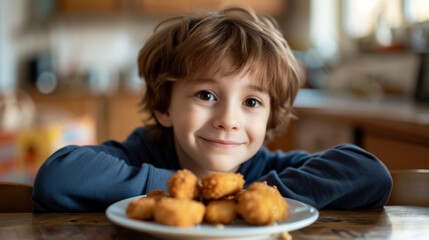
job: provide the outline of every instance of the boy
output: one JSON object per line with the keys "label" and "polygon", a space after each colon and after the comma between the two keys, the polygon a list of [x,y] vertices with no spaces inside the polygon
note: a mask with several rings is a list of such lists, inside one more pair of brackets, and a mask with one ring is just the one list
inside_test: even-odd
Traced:
{"label": "boy", "polygon": [[97,146],[67,146],[53,154],[41,167],[34,184],[33,204],[35,212],[94,211],[104,211],[110,204],[128,197],[145,194],[154,189],[166,189],[167,181],[177,169],[188,168],[200,178],[213,171],[228,172],[240,172],[245,178],[247,186],[256,181],[266,181],[270,185],[276,185],[283,196],[299,200],[319,208],[333,208],[342,209],[382,207],[388,199],[392,184],[388,169],[372,155],[353,145],[341,145],[320,153],[312,154],[301,151],[271,153],[262,145],[274,134],[280,134],[285,130],[292,115],[292,105],[299,87],[296,60],[273,20],[243,9],[234,8],[211,13],[173,18],[160,24],[140,52],[139,59],[139,74],[146,80],[146,92],[142,101],[143,110],[150,112],[155,124],[136,129],[123,143],[109,141]]}

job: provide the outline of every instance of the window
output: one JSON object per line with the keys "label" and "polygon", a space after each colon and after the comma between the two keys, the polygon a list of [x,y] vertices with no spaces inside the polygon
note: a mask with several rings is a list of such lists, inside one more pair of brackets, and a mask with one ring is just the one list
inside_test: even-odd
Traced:
{"label": "window", "polygon": [[418,22],[421,22],[429,20],[429,5],[427,0],[345,0],[343,8],[344,27],[347,34],[353,38],[359,38],[367,36],[375,32],[378,40],[384,42],[383,38],[380,34],[385,36],[387,33],[386,29],[392,29],[401,27]]}

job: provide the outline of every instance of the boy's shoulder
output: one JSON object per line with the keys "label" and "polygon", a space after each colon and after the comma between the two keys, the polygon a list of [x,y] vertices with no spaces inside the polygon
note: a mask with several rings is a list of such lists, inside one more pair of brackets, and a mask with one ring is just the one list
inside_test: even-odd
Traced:
{"label": "boy's shoulder", "polygon": [[146,144],[154,145],[158,145],[152,140],[151,140],[149,131],[148,130],[146,127],[138,127],[133,130],[133,131],[127,138],[125,141],[126,142],[142,143],[143,142]]}
{"label": "boy's shoulder", "polygon": [[313,153],[303,150],[292,150],[287,152],[280,149],[276,150],[271,150],[264,146],[262,146],[254,156],[245,163],[252,166],[253,166],[275,162],[285,162],[294,163],[304,161],[311,157],[316,158],[322,155],[327,156],[331,156],[336,157],[338,154],[343,155],[348,154],[363,156],[370,158],[375,158],[370,153],[356,145],[352,144],[341,144],[324,150],[324,151]]}
{"label": "boy's shoulder", "polygon": [[150,131],[145,127],[137,127],[128,137],[123,143],[126,145],[131,146],[138,148],[147,148],[148,150],[157,151],[157,150],[161,151],[161,149],[165,149],[166,147],[165,143],[161,141],[155,141],[151,136]]}
{"label": "boy's shoulder", "polygon": [[143,127],[137,127],[129,136],[123,143],[125,147],[130,151],[130,154],[134,155],[140,161],[146,162],[156,167],[171,169],[177,169],[179,168],[177,156],[174,146],[172,147],[166,144],[164,140],[158,141],[154,141],[151,137],[150,132],[147,128]]}

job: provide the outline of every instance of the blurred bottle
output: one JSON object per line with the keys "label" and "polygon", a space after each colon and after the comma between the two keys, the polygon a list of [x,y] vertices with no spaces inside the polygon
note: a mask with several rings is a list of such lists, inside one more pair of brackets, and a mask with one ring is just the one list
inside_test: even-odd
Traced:
{"label": "blurred bottle", "polygon": [[55,73],[55,67],[52,58],[51,54],[49,52],[45,52],[38,55],[34,58],[28,61],[28,67],[27,82],[31,84],[31,86],[35,87],[38,91],[44,94],[48,94],[54,92],[58,85],[58,81],[57,77]]}

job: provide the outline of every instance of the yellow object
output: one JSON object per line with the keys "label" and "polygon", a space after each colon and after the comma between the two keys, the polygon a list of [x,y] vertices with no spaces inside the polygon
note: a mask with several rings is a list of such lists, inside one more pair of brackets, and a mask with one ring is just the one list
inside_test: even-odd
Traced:
{"label": "yellow object", "polygon": [[52,122],[53,123],[21,130],[16,132],[4,134],[0,133],[0,168],[0,180],[10,180],[31,183],[34,179],[39,168],[48,157],[61,147],[68,145],[88,145],[96,143],[95,122],[93,118],[86,115],[65,120]]}

